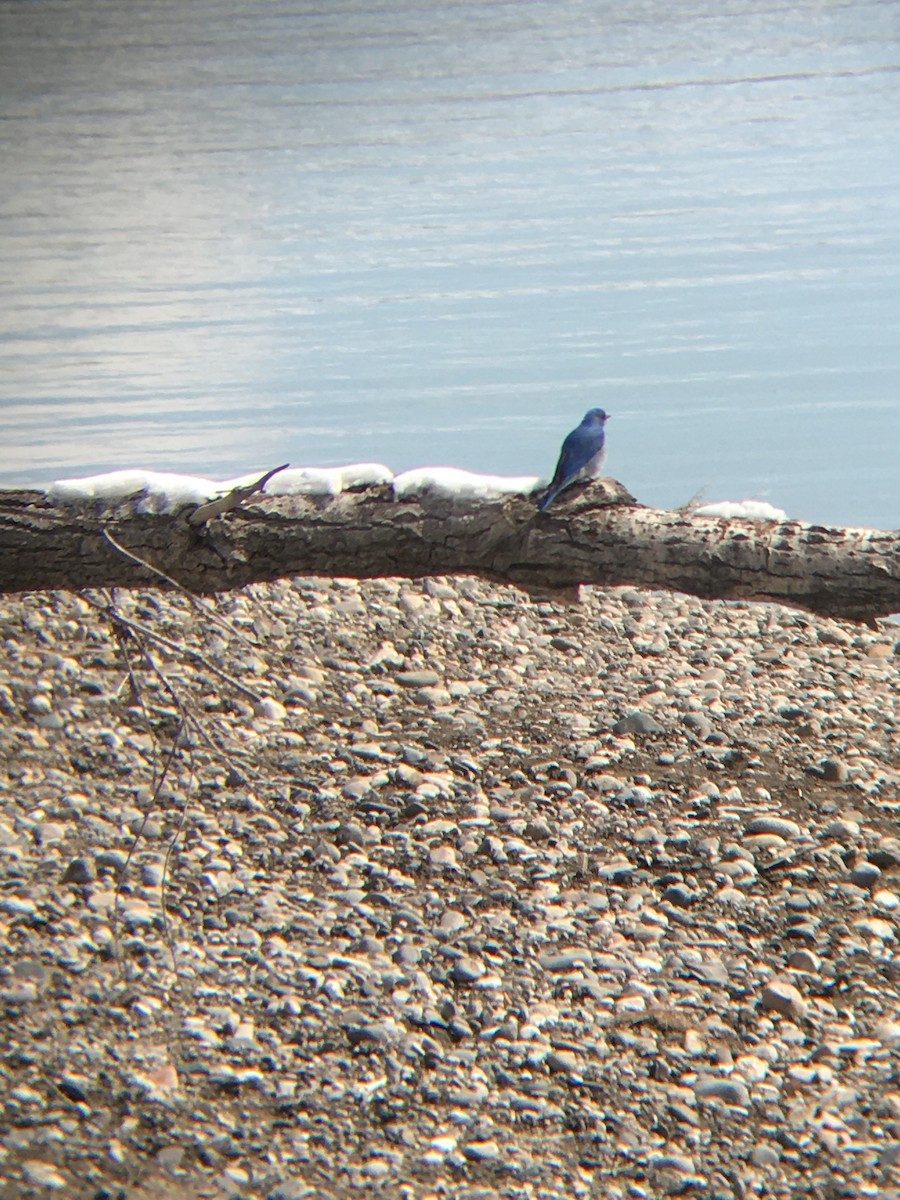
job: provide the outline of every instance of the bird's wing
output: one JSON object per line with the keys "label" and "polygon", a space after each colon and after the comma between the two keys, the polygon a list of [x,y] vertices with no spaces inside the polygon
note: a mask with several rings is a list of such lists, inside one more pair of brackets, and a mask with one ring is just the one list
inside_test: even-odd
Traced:
{"label": "bird's wing", "polygon": [[587,466],[602,447],[604,438],[601,430],[599,437],[596,431],[579,428],[568,435],[563,444],[554,480],[554,484],[574,479]]}

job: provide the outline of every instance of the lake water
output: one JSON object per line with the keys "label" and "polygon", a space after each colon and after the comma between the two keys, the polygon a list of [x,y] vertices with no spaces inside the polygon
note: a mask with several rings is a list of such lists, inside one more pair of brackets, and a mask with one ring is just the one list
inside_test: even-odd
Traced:
{"label": "lake water", "polygon": [[326,0],[260,4],[247,0],[0,0],[0,486],[130,465],[222,476],[274,465],[383,461],[396,470],[438,464],[506,474],[551,473],[561,439],[590,406],[610,411],[608,470],[650,505],[757,496],[818,522],[900,527],[900,4],[895,0],[519,0]]}

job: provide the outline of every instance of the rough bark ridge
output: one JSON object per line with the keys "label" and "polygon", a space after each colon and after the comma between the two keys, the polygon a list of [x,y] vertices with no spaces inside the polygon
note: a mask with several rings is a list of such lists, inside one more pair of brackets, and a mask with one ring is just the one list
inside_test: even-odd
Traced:
{"label": "rough bark ridge", "polygon": [[259,496],[199,529],[189,523],[194,505],[175,514],[148,513],[140,497],[113,504],[96,501],[59,503],[38,492],[0,491],[0,592],[103,586],[160,586],[161,580],[115,548],[104,533],[192,591],[209,593],[290,575],[368,577],[471,574],[533,590],[561,590],[580,584],[627,585],[680,591],[701,597],[771,601],[860,622],[900,610],[900,538],[893,532],[821,527],[798,522],[775,524],[705,517],[641,507],[615,480],[603,480],[571,493],[546,514],[539,514],[531,497],[513,496],[495,500],[425,495],[414,500],[394,500],[390,487],[371,487],[333,497]]}

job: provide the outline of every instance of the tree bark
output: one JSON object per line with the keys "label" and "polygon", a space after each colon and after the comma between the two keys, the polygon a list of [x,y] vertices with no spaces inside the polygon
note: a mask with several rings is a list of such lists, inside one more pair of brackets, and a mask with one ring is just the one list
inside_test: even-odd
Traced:
{"label": "tree bark", "polygon": [[900,611],[900,538],[891,532],[821,527],[799,522],[771,523],[693,516],[690,512],[653,510],[639,505],[620,484],[608,479],[568,491],[547,514],[538,514],[533,497],[515,495],[491,500],[435,494],[395,501],[389,485],[351,491],[332,497],[258,495],[200,528],[189,524],[195,505],[170,515],[145,512],[139,497],[113,504],[98,501],[58,502],[40,492],[0,491],[0,593],[107,586],[168,586],[166,581],[115,547],[106,535],[189,590],[205,594],[286,576],[409,577],[470,574],[536,591],[556,591],[587,584],[673,590],[705,598],[769,601],[859,622]]}

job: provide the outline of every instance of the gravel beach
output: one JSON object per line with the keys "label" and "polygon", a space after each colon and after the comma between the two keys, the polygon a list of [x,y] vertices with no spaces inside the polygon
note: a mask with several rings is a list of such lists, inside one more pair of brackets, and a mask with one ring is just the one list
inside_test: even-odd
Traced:
{"label": "gravel beach", "polygon": [[900,685],[900,626],[856,627],[771,606],[716,603],[625,589],[584,589],[580,602],[563,604],[465,578],[416,582],[295,579],[199,601],[160,591],[32,594],[0,600],[0,1198],[55,1196],[104,1200],[276,1200],[360,1196],[528,1200],[685,1195],[708,1197],[900,1197]]}

